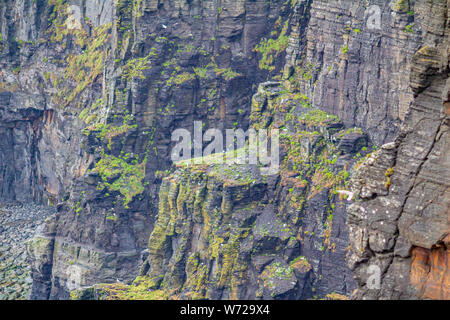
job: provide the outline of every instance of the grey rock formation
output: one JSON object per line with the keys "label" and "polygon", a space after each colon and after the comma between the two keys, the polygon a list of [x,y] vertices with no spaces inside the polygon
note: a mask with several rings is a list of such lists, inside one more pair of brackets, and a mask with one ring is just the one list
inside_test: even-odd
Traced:
{"label": "grey rock formation", "polygon": [[[436,279],[443,276],[437,270],[448,244],[448,73],[448,5],[445,0],[405,1],[376,0],[372,1],[304,0],[292,1],[232,0],[217,2],[193,0],[93,1],[44,1],[20,0],[0,2],[0,200],[55,205],[57,212],[27,247],[33,280],[31,299],[67,299],[73,290],[100,283],[131,282],[138,274],[165,279],[151,285],[154,290],[173,289],[185,297],[255,298],[321,298],[332,292],[349,296],[355,286],[347,262],[350,240],[353,250],[350,262],[357,281],[359,298],[445,298],[449,296]],[[281,128],[284,134],[283,170],[272,178],[252,177],[261,183],[248,189],[244,173],[232,178],[246,182],[231,189],[225,177],[214,178],[222,190],[211,189],[204,204],[217,211],[217,231],[237,259],[250,264],[223,265],[224,252],[211,253],[209,236],[197,237],[207,225],[189,209],[192,203],[180,196],[180,181],[211,183],[208,178],[198,180],[196,169],[173,173],[170,155],[173,144],[170,133],[181,127],[192,131],[194,120],[203,121],[205,128]],[[199,289],[182,279],[207,267],[219,273],[205,277],[210,285]],[[366,289],[367,271],[373,263],[382,270],[381,288],[374,291]],[[347,212],[348,180],[356,167],[351,186],[358,200],[349,210],[349,229],[345,228]],[[181,215],[192,228],[180,224],[176,230],[164,224],[164,218]],[[258,232],[265,225],[278,217],[285,227],[272,226],[276,236]],[[229,215],[231,225],[249,232],[226,234]],[[149,246],[149,239],[162,239],[163,250]],[[373,145],[388,144],[368,158],[363,162]],[[220,205],[241,194],[233,201],[234,211]],[[248,215],[242,210],[249,201],[255,205]],[[277,270],[286,273],[279,280],[272,279]],[[175,202],[186,207],[175,211]]]}
{"label": "grey rock formation", "polygon": [[[448,104],[449,91],[448,82],[448,66],[449,30],[442,20],[449,8],[445,1],[427,2],[427,10],[436,14],[427,18],[424,30],[426,43],[414,56],[411,68],[411,86],[415,94],[414,104],[410,108],[399,136],[394,142],[385,146],[366,161],[352,178],[352,189],[362,200],[349,207],[349,222],[352,246],[355,250],[350,261],[361,289],[356,294],[356,298],[381,299],[411,299],[415,298],[438,299],[449,299],[448,270],[446,259],[448,254],[450,205],[449,119]],[[372,270],[378,270],[378,285],[370,282]]]}
{"label": "grey rock formation", "polygon": [[0,300],[5,300],[28,299],[30,292],[32,282],[30,266],[27,261],[27,256],[25,248],[25,242],[32,239],[35,234],[43,224],[45,219],[49,216],[54,213],[54,209],[34,205],[0,204],[0,241],[1,245],[0,250]]}

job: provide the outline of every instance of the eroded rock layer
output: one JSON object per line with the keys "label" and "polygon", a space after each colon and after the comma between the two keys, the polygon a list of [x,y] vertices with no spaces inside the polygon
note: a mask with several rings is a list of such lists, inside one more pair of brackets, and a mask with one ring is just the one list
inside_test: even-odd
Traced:
{"label": "eroded rock layer", "polygon": [[[405,1],[239,0],[216,1],[184,0],[66,0],[0,0],[0,198],[4,201],[36,202],[56,207],[56,213],[27,247],[33,280],[31,298],[40,299],[93,298],[247,298],[280,299],[348,297],[357,286],[356,298],[448,298],[448,271],[447,264],[449,200],[448,75],[448,3],[444,0]],[[171,132],[182,127],[193,133],[195,120],[207,128],[280,129],[282,150],[280,172],[266,177],[253,167],[173,167]],[[380,269],[380,287],[368,289],[368,271],[374,265]],[[101,285],[102,290],[78,290],[100,283],[115,283],[115,287]],[[348,208],[356,195],[358,201]]]}
{"label": "eroded rock layer", "polygon": [[[449,299],[448,242],[450,209],[449,116],[446,110],[449,97],[448,63],[449,29],[445,19],[448,15],[449,6],[446,1],[426,2],[427,9],[435,14],[428,17],[424,25],[425,45],[413,55],[411,70],[411,87],[414,91],[415,97],[398,138],[392,143],[386,145],[365,162],[352,178],[352,190],[363,200],[354,204],[349,210],[350,239],[355,250],[351,263],[360,287],[356,297],[361,298],[396,299],[426,298],[431,299]],[[368,281],[378,268],[378,284]]]}

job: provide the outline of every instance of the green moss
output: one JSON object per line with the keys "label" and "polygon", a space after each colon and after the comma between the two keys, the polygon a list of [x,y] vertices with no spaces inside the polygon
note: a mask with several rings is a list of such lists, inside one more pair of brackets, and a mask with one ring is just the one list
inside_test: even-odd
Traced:
{"label": "green moss", "polygon": [[143,73],[143,71],[151,68],[150,61],[150,57],[154,55],[154,51],[152,51],[149,55],[145,56],[146,57],[130,59],[123,68],[122,78],[125,79],[130,80],[134,78],[145,79],[145,77]]}
{"label": "green moss", "polygon": [[135,279],[131,285],[127,285],[119,283],[116,284],[102,285],[101,288],[105,293],[105,299],[108,300],[165,300],[168,298],[168,294],[163,290],[152,290],[159,282],[161,280],[160,277],[151,278],[142,276]]}
{"label": "green moss", "polygon": [[363,130],[361,128],[353,127],[354,128],[350,128],[339,131],[336,135],[338,136],[336,137],[342,138],[346,135],[351,133],[364,134]]}
{"label": "green moss", "polygon": [[118,218],[116,215],[109,215],[111,216],[107,216],[106,219],[107,220],[117,222]]}
{"label": "green moss", "polygon": [[404,12],[408,12],[410,8],[410,1],[408,0],[398,0],[396,4],[395,5],[395,9],[396,11],[404,13]]}
{"label": "green moss", "polygon": [[324,245],[328,247],[330,246],[330,240],[332,232],[333,218],[333,214],[330,214],[327,218],[327,220],[324,226],[325,228],[323,235],[324,237]]}
{"label": "green moss", "polygon": [[327,113],[319,109],[313,109],[302,115],[298,117],[299,121],[306,124],[310,127],[315,126],[322,125],[327,122],[335,122],[340,121],[338,117]]}
{"label": "green moss", "polygon": [[202,68],[198,67],[194,67],[194,71],[197,76],[202,79],[205,78],[206,78],[207,68],[205,67]]}
{"label": "green moss", "polygon": [[288,45],[289,38],[287,34],[289,24],[289,20],[287,20],[284,25],[278,38],[276,39],[263,39],[253,50],[261,54],[261,58],[259,61],[259,68],[265,70],[273,71],[275,68],[274,63],[277,56],[281,53],[285,51]]}
{"label": "green moss", "polygon": [[303,194],[301,193],[297,194],[292,194],[290,198],[290,206],[298,210],[302,210],[306,202],[306,200]]}
{"label": "green moss", "polygon": [[[76,84],[74,88],[67,84],[62,87],[60,85],[63,79],[60,76],[53,80],[53,85],[59,91],[54,98],[54,102],[65,107],[74,100],[85,89],[94,82],[103,71],[103,65],[107,54],[104,47],[110,36],[109,31],[113,25],[110,23],[93,29],[91,37],[83,30],[77,30],[73,31],[76,38],[75,43],[82,48],[83,53],[78,55],[72,54],[68,56],[66,60],[67,65],[65,72],[64,79],[72,81]],[[68,35],[68,30],[64,36]],[[58,41],[63,40],[58,38]]]}
{"label": "green moss", "polygon": [[[88,127],[84,129],[83,133],[88,136],[93,132],[96,132],[96,137],[102,141],[107,143],[107,147],[110,151],[112,147],[112,139],[117,136],[126,134],[130,129],[136,129],[138,125],[134,124],[132,125],[128,123],[132,120],[132,115],[126,115],[123,121],[123,124],[119,126],[110,124],[97,123]],[[90,109],[85,109],[80,113],[79,118],[83,119],[87,123],[91,122],[97,119],[96,113],[92,113],[89,115],[88,111],[94,110],[100,108],[94,104]]]}
{"label": "green moss", "polygon": [[219,256],[220,251],[223,244],[225,240],[221,237],[216,235],[215,234],[213,240],[210,244],[209,248],[210,252],[210,256],[217,259]]}
{"label": "green moss", "polygon": [[413,33],[414,31],[414,23],[406,25],[404,31],[407,33]]}
{"label": "green moss", "polygon": [[12,70],[15,75],[16,73],[16,75],[20,73],[21,69],[21,67],[19,66],[16,67],[12,69],[14,70]]}
{"label": "green moss", "polygon": [[142,3],[143,5],[143,0],[134,0],[132,1],[133,9],[133,15],[136,17],[141,17],[143,14],[143,8]]}
{"label": "green moss", "polygon": [[142,162],[138,163],[138,158],[131,159],[130,163],[125,159],[103,153],[101,158],[95,165],[94,171],[100,174],[102,181],[98,188],[101,189],[106,188],[111,191],[118,191],[123,197],[123,205],[127,208],[133,197],[144,192],[144,186],[142,182],[145,177],[145,168],[147,161],[146,157]]}
{"label": "green moss", "polygon": [[44,72],[43,75],[44,73],[44,77],[47,82],[49,81],[51,74],[50,72]]}
{"label": "green moss", "polygon": [[349,297],[333,292],[331,294],[327,294],[326,297],[327,300],[349,300]]}
{"label": "green moss", "polygon": [[191,74],[191,73],[184,72],[184,73],[177,75],[174,79],[174,83],[178,85],[180,85],[185,82],[191,80],[195,79],[195,74]]}
{"label": "green moss", "polygon": [[209,269],[200,260],[200,256],[197,251],[189,256],[186,265],[186,280],[184,288],[191,291],[186,295],[193,299],[203,298],[205,292],[207,287]]}
{"label": "green moss", "polygon": [[236,72],[229,68],[220,68],[216,67],[214,68],[216,75],[217,76],[221,76],[227,81],[235,78],[239,76],[241,76],[241,74]]}
{"label": "green moss", "polygon": [[246,234],[232,234],[230,238],[227,243],[222,246],[221,254],[222,256],[222,264],[220,270],[220,274],[218,284],[218,286],[223,288],[231,283],[231,279],[234,269],[238,267],[238,261],[240,244],[242,238],[245,238]]}
{"label": "green moss", "polygon": [[311,266],[306,257],[302,256],[299,256],[290,262],[290,264],[289,264],[292,269],[297,270],[304,273],[309,271],[311,270]]}
{"label": "green moss", "polygon": [[56,41],[58,42],[62,41],[69,32],[65,24],[67,20],[67,11],[68,5],[66,1],[56,0],[48,0],[47,2],[50,9],[48,23],[49,21],[50,26],[47,31],[50,36],[50,40],[54,42]]}
{"label": "green moss", "polygon": [[159,194],[158,219],[149,240],[149,253],[152,259],[153,271],[157,274],[163,273],[163,260],[166,250],[168,250],[170,244],[169,242],[170,238],[173,233],[173,227],[175,219],[175,214],[171,212],[173,206],[170,205],[169,196],[169,192],[174,193],[173,189],[177,188],[179,185],[162,184],[160,188]]}
{"label": "green moss", "polygon": [[198,78],[203,79],[207,78],[207,72],[209,71],[214,72],[216,77],[222,76],[224,79],[228,81],[233,79],[239,76],[241,76],[241,74],[234,71],[230,68],[219,68],[219,67],[215,61],[214,57],[212,57],[211,60],[206,66],[202,67],[193,67],[194,71]]}
{"label": "green moss", "polygon": [[386,184],[385,182],[385,186],[388,190],[391,184],[391,177],[394,173],[395,168],[391,167],[393,168],[388,168],[386,172],[385,171],[385,175],[387,179]]}
{"label": "green moss", "polygon": [[265,267],[264,271],[262,272],[261,277],[263,280],[263,286],[271,290],[275,289],[277,282],[284,280],[293,280],[294,276],[294,269],[292,265],[286,266],[279,262],[273,262],[273,263]]}
{"label": "green moss", "polygon": [[[98,111],[104,107],[104,102],[102,98],[99,98],[96,102],[89,107],[84,108],[80,113],[78,117],[82,120],[88,125],[92,124],[98,121],[99,120],[98,115]],[[85,132],[86,135],[90,131],[92,131],[88,129],[89,130]],[[95,130],[96,127],[90,127],[94,130]]]}

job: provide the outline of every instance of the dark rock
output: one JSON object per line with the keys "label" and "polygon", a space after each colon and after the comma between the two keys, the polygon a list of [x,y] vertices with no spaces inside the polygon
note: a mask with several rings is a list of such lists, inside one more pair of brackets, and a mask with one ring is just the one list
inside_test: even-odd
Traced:
{"label": "dark rock", "polygon": [[367,136],[365,135],[360,134],[356,133],[348,133],[350,134],[345,134],[340,140],[338,147],[344,154],[353,154],[361,150],[361,148],[367,146]]}

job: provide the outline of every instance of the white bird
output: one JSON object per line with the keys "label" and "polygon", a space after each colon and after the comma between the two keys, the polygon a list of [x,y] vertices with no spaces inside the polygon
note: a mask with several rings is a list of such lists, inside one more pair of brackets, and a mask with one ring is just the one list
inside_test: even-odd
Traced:
{"label": "white bird", "polygon": [[346,195],[348,196],[347,201],[351,201],[354,195],[353,192],[352,192],[345,190],[338,190],[337,192],[340,194]]}

